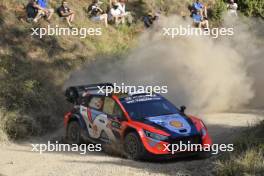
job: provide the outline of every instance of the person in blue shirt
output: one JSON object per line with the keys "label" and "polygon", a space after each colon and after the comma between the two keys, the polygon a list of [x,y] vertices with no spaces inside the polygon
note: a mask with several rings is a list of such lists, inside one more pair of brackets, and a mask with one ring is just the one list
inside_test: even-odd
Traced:
{"label": "person in blue shirt", "polygon": [[193,13],[197,13],[195,12],[200,11],[202,10],[203,14],[204,17],[207,18],[207,10],[206,6],[202,3],[201,4],[200,0],[196,0],[196,2],[194,2],[192,6],[193,10]]}
{"label": "person in blue shirt", "polygon": [[50,21],[51,18],[54,13],[54,9],[52,9],[48,8],[47,0],[33,0],[35,1],[37,5],[34,7],[36,8],[38,12],[36,17],[35,17],[33,21],[36,22],[38,22],[39,19],[43,17],[45,17],[47,21]]}
{"label": "person in blue shirt", "polygon": [[196,12],[192,14],[192,18],[195,26],[198,26],[200,28],[209,29],[209,24],[208,20],[203,17],[202,10],[200,10],[196,11]]}

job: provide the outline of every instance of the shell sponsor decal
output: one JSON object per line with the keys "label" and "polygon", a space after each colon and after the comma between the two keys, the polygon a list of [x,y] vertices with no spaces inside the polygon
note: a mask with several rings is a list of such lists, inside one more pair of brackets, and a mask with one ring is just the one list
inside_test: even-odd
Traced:
{"label": "shell sponsor decal", "polygon": [[175,121],[171,121],[170,124],[170,125],[174,127],[179,128],[183,127],[183,124],[181,122],[177,121],[173,120]]}

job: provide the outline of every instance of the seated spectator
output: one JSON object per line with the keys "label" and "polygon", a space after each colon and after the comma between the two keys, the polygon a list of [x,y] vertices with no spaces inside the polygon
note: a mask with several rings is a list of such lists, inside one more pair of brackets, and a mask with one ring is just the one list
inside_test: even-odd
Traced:
{"label": "seated spectator", "polygon": [[119,24],[121,22],[123,25],[127,20],[127,22],[129,25],[132,24],[133,20],[133,18],[130,12],[126,11],[126,1],[128,0],[119,0],[119,2],[116,0],[110,0],[110,6],[111,8],[109,14],[109,18],[110,22],[112,20],[116,23],[114,24]]}
{"label": "seated spectator", "polygon": [[131,13],[128,11],[126,11],[126,1],[128,0],[119,0],[119,6],[121,7],[119,7],[121,11],[121,15],[123,15],[127,21],[128,24],[132,24],[133,20]]}
{"label": "seated spectator", "polygon": [[72,23],[74,19],[75,15],[74,11],[69,8],[68,3],[66,0],[63,0],[61,5],[58,9],[59,16],[65,18],[69,26],[72,27]]}
{"label": "seated spectator", "polygon": [[39,19],[43,17],[45,17],[47,21],[51,21],[50,20],[54,12],[54,10],[52,9],[47,8],[47,0],[35,0],[37,4],[35,7],[36,8],[38,12],[36,16],[33,21],[36,22],[38,22]]}
{"label": "seated spectator", "polygon": [[238,16],[237,13],[238,6],[237,3],[234,2],[234,0],[230,0],[230,1],[227,6],[228,12],[231,16]]}
{"label": "seated spectator", "polygon": [[33,20],[37,15],[38,11],[37,4],[35,0],[29,0],[29,1],[26,7],[27,21],[33,21]]}
{"label": "seated spectator", "polygon": [[111,6],[108,17],[109,21],[112,21],[113,20],[116,25],[120,24],[120,23],[124,24],[125,22],[125,16],[124,16],[122,8],[120,3],[115,0],[113,2],[112,0]]}
{"label": "seated spectator", "polygon": [[197,1],[193,3],[192,7],[193,9],[192,10],[192,14],[197,12],[198,11],[202,11],[204,17],[207,18],[207,10],[206,6],[203,6],[205,5],[201,3],[200,0],[195,0]]}
{"label": "seated spectator", "polygon": [[153,25],[154,21],[158,20],[159,16],[158,14],[153,15],[153,13],[151,12],[149,12],[148,15],[144,16],[143,19],[144,24],[146,28],[148,28],[152,26]]}
{"label": "seated spectator", "polygon": [[100,5],[103,3],[98,0],[94,0],[92,4],[88,7],[88,12],[91,20],[94,21],[104,21],[105,26],[108,27],[108,15],[105,13],[104,12],[100,7]]}
{"label": "seated spectator", "polygon": [[195,14],[194,12],[192,16],[194,23],[194,25],[199,27],[200,28],[210,29],[209,28],[209,24],[208,20],[204,18],[202,14],[202,10],[197,11]]}

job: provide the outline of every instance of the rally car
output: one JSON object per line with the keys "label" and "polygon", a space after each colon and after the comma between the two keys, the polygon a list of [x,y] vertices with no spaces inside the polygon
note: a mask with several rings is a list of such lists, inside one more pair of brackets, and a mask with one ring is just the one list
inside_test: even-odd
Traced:
{"label": "rally car", "polygon": [[[66,93],[67,100],[74,105],[72,110],[65,115],[64,119],[64,123],[66,134],[66,138],[69,143],[81,144],[84,139],[92,142],[106,144],[114,144],[121,147],[129,158],[137,160],[152,155],[156,156],[171,155],[170,150],[166,150],[168,144],[174,144],[180,141],[204,145],[211,145],[212,142],[206,127],[202,121],[195,117],[186,115],[184,111],[185,107],[179,109],[166,99],[158,94],[141,93],[139,94],[111,94],[107,96],[103,93],[98,91],[98,87],[111,86],[111,83],[98,84],[79,86],[75,86],[67,88]],[[178,155],[180,152],[173,155]]]}

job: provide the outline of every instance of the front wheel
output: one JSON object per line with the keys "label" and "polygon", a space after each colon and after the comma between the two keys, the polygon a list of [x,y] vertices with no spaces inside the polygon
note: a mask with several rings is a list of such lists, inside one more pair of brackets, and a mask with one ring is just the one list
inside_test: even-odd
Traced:
{"label": "front wheel", "polygon": [[128,158],[135,160],[138,160],[143,159],[146,154],[146,151],[137,133],[135,132],[130,132],[132,133],[127,134],[124,141],[124,149],[126,154]]}
{"label": "front wheel", "polygon": [[68,143],[71,144],[81,144],[81,129],[78,122],[77,121],[73,121],[69,123],[67,128],[66,137]]}

